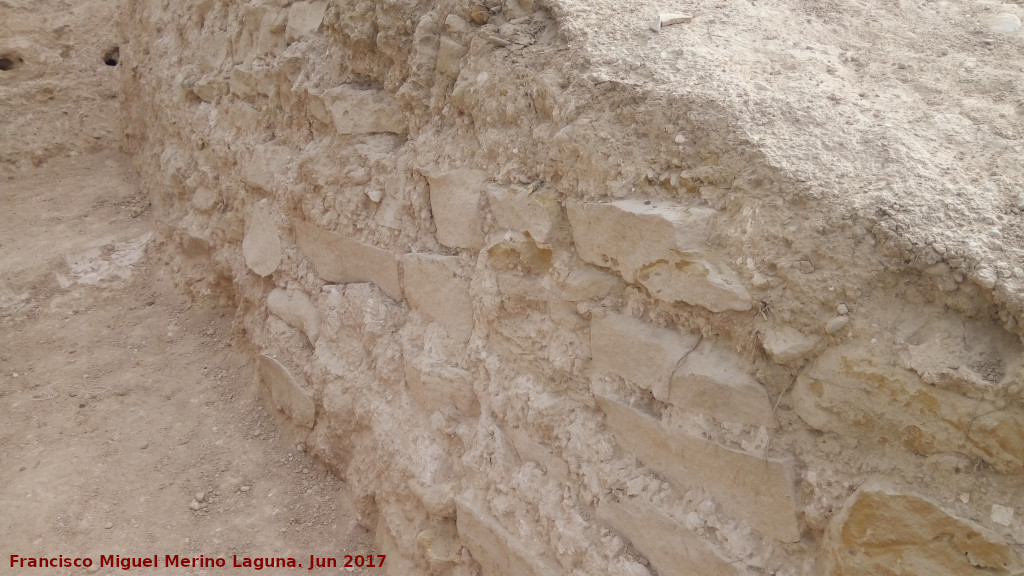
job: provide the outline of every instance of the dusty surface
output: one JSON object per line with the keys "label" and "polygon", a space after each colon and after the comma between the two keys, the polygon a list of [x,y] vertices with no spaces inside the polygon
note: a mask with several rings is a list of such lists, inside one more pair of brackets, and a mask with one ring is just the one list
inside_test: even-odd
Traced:
{"label": "dusty surface", "polygon": [[[251,358],[236,352],[230,342],[232,312],[213,303],[187,303],[170,281],[171,272],[154,263],[154,238],[144,199],[116,153],[58,160],[0,185],[0,279],[0,543],[6,569],[8,555],[90,557],[98,563],[100,555],[144,556],[163,555],[226,557],[230,566],[232,556],[293,556],[306,565],[310,554],[329,557],[372,552],[365,534],[348,510],[342,484],[283,435],[273,416],[257,401]],[[148,574],[203,574],[211,571],[161,568]],[[54,569],[46,574],[78,574],[86,570]],[[101,574],[122,572],[104,567]],[[202,504],[191,505],[202,492]]]}

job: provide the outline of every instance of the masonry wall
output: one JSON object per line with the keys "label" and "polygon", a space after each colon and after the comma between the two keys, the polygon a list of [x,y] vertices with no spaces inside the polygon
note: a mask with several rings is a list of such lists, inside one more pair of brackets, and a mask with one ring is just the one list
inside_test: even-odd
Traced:
{"label": "masonry wall", "polygon": [[757,224],[803,208],[771,202],[787,184],[782,172],[731,139],[721,109],[662,90],[643,90],[592,75],[558,4],[520,0],[467,2],[138,1],[129,4],[122,28],[127,145],[162,217],[165,244],[186,289],[236,308],[236,340],[252,348],[264,398],[310,448],[355,490],[362,519],[395,574],[465,575],[1020,574],[1024,534],[1020,475],[1024,470],[1020,340],[994,319],[978,286],[946,290],[928,275],[905,266],[870,221],[836,214],[833,244],[816,265],[853,270],[829,280],[833,289],[810,293],[798,246],[815,243],[813,229],[769,230]]}

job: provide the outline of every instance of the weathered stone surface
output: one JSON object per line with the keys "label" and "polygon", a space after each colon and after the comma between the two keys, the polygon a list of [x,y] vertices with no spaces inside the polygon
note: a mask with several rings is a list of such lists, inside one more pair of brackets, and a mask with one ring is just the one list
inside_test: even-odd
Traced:
{"label": "weathered stone surface", "polygon": [[713,218],[717,212],[708,208],[688,207],[662,202],[647,203],[639,200],[624,200],[610,203],[568,202],[567,209],[577,252],[584,261],[616,270],[628,283],[641,283],[656,297],[667,302],[683,302],[704,307],[714,312],[750,310],[752,299],[737,275],[723,262],[707,251],[706,241]]}
{"label": "weathered stone surface", "polygon": [[262,201],[253,208],[247,222],[245,235],[242,245],[243,255],[247,265],[252,271],[261,276],[267,276],[276,271],[282,261],[282,250],[277,225],[268,212],[266,204]]}
{"label": "weathered stone surface", "polygon": [[998,535],[968,520],[950,515],[934,504],[918,496],[900,493],[877,482],[869,482],[849,498],[842,511],[832,519],[824,544],[825,575],[830,576],[856,576],[868,574],[882,576],[984,576],[1015,575],[1024,573],[1024,563]]}
{"label": "weathered stone surface", "polygon": [[506,427],[503,431],[514,447],[521,460],[535,462],[544,468],[546,472],[556,479],[562,482],[569,482],[569,469],[566,462],[551,452],[548,448],[531,438],[529,434],[524,428]]}
{"label": "weathered stone surface", "polygon": [[275,179],[286,172],[292,156],[290,149],[284,146],[269,144],[265,144],[256,147],[248,161],[243,165],[242,178],[248,184],[270,192],[275,190]]}
{"label": "weathered stone surface", "polygon": [[414,356],[406,354],[405,366],[406,380],[411,394],[426,411],[431,412],[453,404],[463,416],[473,416],[479,412],[478,402],[473,389],[474,375],[469,372],[446,364],[440,360],[424,356]]}
{"label": "weathered stone surface", "polygon": [[300,384],[287,369],[275,360],[264,355],[260,355],[259,359],[260,389],[265,399],[273,406],[291,419],[296,425],[308,429],[313,429],[316,411],[314,402],[310,393],[305,390],[305,386]]}
{"label": "weathered stone surface", "polygon": [[783,542],[794,542],[800,539],[793,499],[792,482],[788,464],[782,461],[767,459],[728,449],[717,444],[679,431],[670,434],[652,417],[615,399],[597,393],[596,399],[606,418],[606,423],[622,447],[634,454],[648,466],[663,476],[679,490],[702,489],[713,495],[725,512],[746,522],[756,530]]}
{"label": "weathered stone surface", "polygon": [[437,232],[437,238],[440,243],[450,247],[477,250],[482,249],[484,242],[483,226],[484,218],[481,206],[483,187],[486,176],[482,171],[471,169],[460,169],[441,173],[428,174],[430,201]]}
{"label": "weathered stone surface", "polygon": [[664,514],[655,506],[641,497],[625,497],[616,501],[606,498],[599,502],[596,512],[597,519],[629,538],[635,548],[647,558],[659,574],[698,574],[702,576],[733,576],[738,574],[737,570],[714,551],[712,547],[697,535]]}
{"label": "weathered stone surface", "polygon": [[319,29],[325,14],[327,2],[322,1],[302,2],[292,4],[288,10],[288,18],[286,30],[286,40],[289,44],[316,33]]}
{"label": "weathered stone surface", "polygon": [[304,254],[309,258],[320,277],[330,282],[345,283],[373,282],[387,294],[397,300],[402,298],[397,257],[387,250],[364,244],[338,234],[326,231],[314,225],[300,221],[293,221],[298,245]]}
{"label": "weathered stone surface", "polygon": [[560,283],[561,295],[564,299],[573,302],[601,298],[624,286],[621,280],[616,276],[605,272],[597,268],[585,264],[573,268]]}
{"label": "weathered stone surface", "polygon": [[198,211],[203,212],[209,212],[215,207],[220,200],[219,193],[215,190],[201,187],[194,192],[191,201],[192,207]]}
{"label": "weathered stone surface", "polygon": [[411,305],[432,320],[442,325],[453,339],[465,342],[469,340],[474,326],[472,302],[469,290],[469,281],[459,275],[457,257],[426,254],[408,254],[401,257],[404,277],[405,294]]}
{"label": "weathered stone surface", "polygon": [[518,186],[507,186],[491,185],[487,190],[490,208],[496,223],[499,227],[527,234],[539,243],[551,243],[556,237],[565,221],[557,193],[553,188],[544,188],[540,190]]}
{"label": "weathered stone surface", "polygon": [[456,500],[457,512],[457,529],[463,543],[483,569],[483,573],[489,576],[558,576],[562,573],[539,543],[529,546],[500,525],[471,495],[463,495]]}
{"label": "weathered stone surface", "polygon": [[205,102],[211,103],[215,101],[218,96],[223,92],[223,83],[208,78],[204,78],[195,82],[192,88],[192,92],[198,97]]}
{"label": "weathered stone surface", "polygon": [[821,337],[805,335],[792,327],[783,326],[767,330],[762,339],[762,344],[765,350],[777,363],[786,364],[801,361],[818,346]]}
{"label": "weathered stone surface", "polygon": [[825,352],[798,377],[792,392],[792,401],[797,414],[814,428],[873,440],[923,455],[945,452],[959,452],[982,458],[1002,473],[1020,473],[1024,468],[1024,421],[1011,411],[997,411],[991,404],[927,385],[915,373],[893,366],[866,350],[850,345],[831,349]]}
{"label": "weathered stone surface", "polygon": [[283,320],[288,324],[304,333],[311,344],[315,345],[319,338],[321,321],[319,313],[309,297],[303,292],[296,290],[287,290],[279,288],[272,291],[267,298],[267,305],[270,312]]}
{"label": "weathered stone surface", "polygon": [[765,388],[740,368],[742,364],[736,354],[719,346],[708,340],[703,340],[693,351],[688,354],[672,376],[668,402],[685,410],[709,415],[720,421],[759,426],[770,426],[772,419],[772,410]]}
{"label": "weathered stone surface", "polygon": [[322,98],[333,119],[336,130],[342,134],[399,133],[404,133],[407,128],[403,112],[390,94],[382,90],[363,90],[345,84],[324,92]]}
{"label": "weathered stone surface", "polygon": [[443,35],[440,40],[437,57],[436,64],[437,71],[452,77],[457,77],[461,68],[460,59],[469,51],[466,47],[451,38]]}
{"label": "weathered stone surface", "polygon": [[603,315],[595,315],[591,325],[591,343],[594,375],[616,375],[644,389],[650,390],[656,399],[668,402],[671,378],[682,359],[696,347],[700,340],[699,336],[680,333],[672,329],[659,327],[638,318],[623,314],[607,313]]}

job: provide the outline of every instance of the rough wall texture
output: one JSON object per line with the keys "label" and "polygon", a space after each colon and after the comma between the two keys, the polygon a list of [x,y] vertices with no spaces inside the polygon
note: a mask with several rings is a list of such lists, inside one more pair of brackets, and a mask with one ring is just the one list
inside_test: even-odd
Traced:
{"label": "rough wall texture", "polygon": [[[605,3],[513,1],[141,1],[130,3],[123,24],[127,146],[150,189],[190,291],[235,301],[238,337],[252,344],[265,397],[361,497],[361,511],[396,574],[583,575],[708,574],[1020,574],[1024,547],[1024,414],[1015,270],[997,274],[980,255],[917,243],[872,202],[831,203],[832,181],[808,182],[797,159],[816,161],[797,145],[784,155],[744,136],[729,74],[697,66],[683,79],[711,87],[701,91],[613,76],[593,37],[624,22],[656,35]],[[822,118],[813,105],[800,120]]]}

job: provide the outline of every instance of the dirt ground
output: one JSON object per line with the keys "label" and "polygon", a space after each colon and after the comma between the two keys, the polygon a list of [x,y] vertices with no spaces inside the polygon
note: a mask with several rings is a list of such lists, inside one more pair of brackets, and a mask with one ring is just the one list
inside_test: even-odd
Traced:
{"label": "dirt ground", "polygon": [[[152,574],[252,573],[247,569],[232,569],[233,557],[293,557],[306,568],[311,555],[340,559],[338,568],[323,572],[380,573],[376,570],[344,569],[344,554],[372,554],[370,538],[350,512],[344,485],[290,441],[257,397],[253,363],[230,343],[231,311],[213,304],[189,304],[171,281],[172,272],[158,263],[146,200],[119,154],[111,152],[58,159],[0,184],[0,530],[1,572],[10,574],[10,556],[92,558],[93,568],[23,569],[34,574],[123,574],[119,568],[97,568],[103,555],[158,558],[159,568],[132,570]],[[164,555],[225,557],[227,569],[165,568]],[[295,571],[263,569],[262,574]]]}

